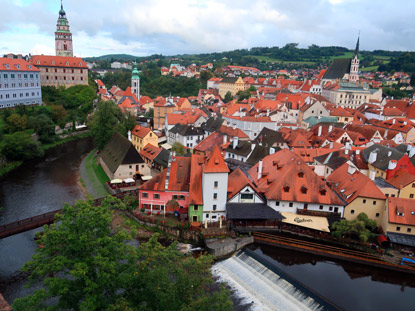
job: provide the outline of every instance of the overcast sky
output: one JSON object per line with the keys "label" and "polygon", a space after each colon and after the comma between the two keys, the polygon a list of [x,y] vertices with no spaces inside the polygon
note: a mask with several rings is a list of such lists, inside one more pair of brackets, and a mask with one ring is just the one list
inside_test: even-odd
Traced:
{"label": "overcast sky", "polygon": [[[388,50],[415,50],[415,1],[353,0],[157,0],[64,0],[63,5],[67,15],[73,36],[74,55],[83,57],[117,53],[123,53],[141,56],[156,54],[168,55],[226,51],[235,49],[270,46],[283,46],[287,43],[296,42],[302,47],[314,44],[322,46],[341,46],[354,49],[359,30],[361,35],[360,45],[363,50],[383,49]],[[0,19],[0,53],[45,54],[55,55],[54,35],[61,0],[1,0]]]}

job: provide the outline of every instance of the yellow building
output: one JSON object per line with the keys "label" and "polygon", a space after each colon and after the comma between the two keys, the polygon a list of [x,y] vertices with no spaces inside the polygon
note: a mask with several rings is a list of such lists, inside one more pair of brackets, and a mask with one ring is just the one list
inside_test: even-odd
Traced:
{"label": "yellow building", "polygon": [[242,78],[240,77],[236,78],[228,77],[224,77],[219,83],[219,94],[223,99],[228,91],[229,92],[234,96],[240,91],[244,91],[245,89],[245,85]]}
{"label": "yellow building", "polygon": [[[394,186],[394,187],[398,189],[398,193],[397,197],[401,198],[414,199],[415,197],[415,176],[405,171],[401,170],[400,170],[393,175],[387,182]],[[415,200],[414,202],[413,200],[414,204],[415,206]]]}
{"label": "yellow building", "polygon": [[344,211],[344,218],[348,220],[355,220],[359,214],[363,212],[371,219],[375,220],[379,226],[385,207],[385,196],[379,189],[374,182],[355,168],[347,163],[345,163],[328,176],[327,181],[331,184],[332,188],[347,204]]}
{"label": "yellow building", "polygon": [[139,152],[148,144],[158,147],[158,136],[149,128],[144,127],[137,125],[136,126],[132,132],[132,143],[137,151]]}

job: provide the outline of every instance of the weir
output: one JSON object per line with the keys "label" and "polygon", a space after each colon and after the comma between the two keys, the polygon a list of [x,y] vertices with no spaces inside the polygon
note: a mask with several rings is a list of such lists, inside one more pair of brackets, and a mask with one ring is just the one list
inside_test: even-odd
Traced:
{"label": "weir", "polygon": [[212,273],[219,278],[220,281],[227,283],[236,290],[241,299],[244,297],[244,303],[252,303],[251,310],[276,310],[280,311],[289,310],[296,310],[300,311],[307,310],[317,311],[330,310],[339,310],[339,309],[287,275],[283,271],[266,261],[266,259],[252,251],[245,249],[228,259],[217,263],[212,267]]}

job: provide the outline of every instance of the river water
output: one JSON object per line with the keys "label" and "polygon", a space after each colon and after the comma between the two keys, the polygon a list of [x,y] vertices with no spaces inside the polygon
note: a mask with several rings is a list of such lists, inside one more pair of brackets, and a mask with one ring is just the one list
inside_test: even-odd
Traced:
{"label": "river water", "polygon": [[[75,200],[85,198],[78,183],[78,169],[82,158],[94,148],[90,137],[77,141],[68,143],[49,150],[42,159],[32,160],[0,179],[0,205],[3,209],[0,218],[0,225],[59,209],[67,202],[72,204]],[[19,270],[23,264],[31,258],[37,246],[33,239],[36,231],[43,230],[39,228],[0,240],[0,291],[10,303],[17,297],[23,296],[31,291],[23,288],[26,278]]]}
{"label": "river water", "polygon": [[[248,250],[241,255],[215,264],[212,270],[216,276],[230,284],[236,296],[240,295],[243,300],[237,310],[276,310],[277,305],[280,310],[320,310],[318,302],[314,303],[303,290],[307,287],[320,296],[330,301],[341,309],[348,310],[390,310],[394,311],[415,310],[415,277],[339,261],[335,261],[312,255],[266,246],[257,246],[252,250]],[[71,203],[84,197],[78,182],[78,170],[81,160],[93,147],[90,139],[84,139],[63,145],[48,151],[45,157],[25,164],[0,180],[0,206],[5,207],[0,217],[0,225],[61,208],[65,202]],[[33,239],[36,231],[43,229],[37,229],[0,240],[0,291],[11,304],[15,298],[27,295],[32,290],[22,288],[27,279],[19,270],[24,263],[30,259],[36,249],[36,244]],[[283,280],[279,280],[278,271],[285,273],[292,279],[304,285],[298,290]],[[248,253],[255,254],[258,264]]]}

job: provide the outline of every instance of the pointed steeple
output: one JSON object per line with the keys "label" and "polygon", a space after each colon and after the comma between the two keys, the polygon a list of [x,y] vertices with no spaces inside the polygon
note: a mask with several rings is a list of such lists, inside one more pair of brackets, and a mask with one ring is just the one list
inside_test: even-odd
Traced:
{"label": "pointed steeple", "polygon": [[358,57],[359,51],[359,45],[360,35],[360,31],[359,34],[358,39],[357,41],[354,55]]}

